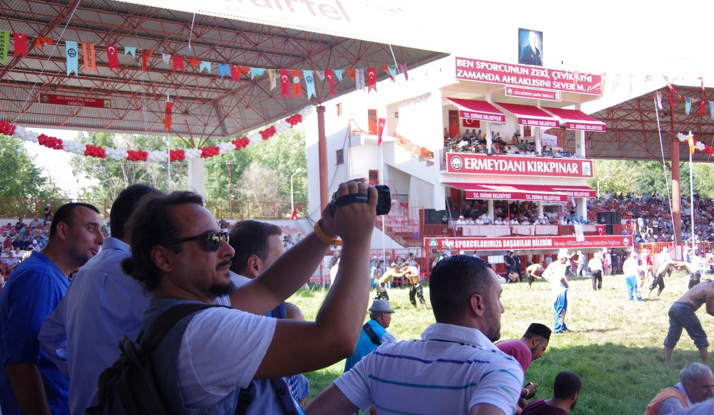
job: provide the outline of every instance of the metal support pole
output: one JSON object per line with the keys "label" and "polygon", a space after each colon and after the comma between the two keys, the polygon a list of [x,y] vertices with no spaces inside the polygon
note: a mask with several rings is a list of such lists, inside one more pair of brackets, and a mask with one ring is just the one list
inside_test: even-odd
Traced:
{"label": "metal support pole", "polygon": [[327,161],[327,148],[325,128],[325,106],[317,106],[318,134],[318,147],[319,169],[320,197],[320,204],[321,210],[327,206],[329,202],[328,164]]}
{"label": "metal support pole", "polygon": [[673,224],[674,229],[675,245],[676,245],[682,242],[681,230],[681,202],[680,179],[680,143],[676,135],[674,119],[675,109],[673,105],[670,105],[670,124],[672,137],[671,140],[671,155],[672,187],[672,210],[674,223]]}

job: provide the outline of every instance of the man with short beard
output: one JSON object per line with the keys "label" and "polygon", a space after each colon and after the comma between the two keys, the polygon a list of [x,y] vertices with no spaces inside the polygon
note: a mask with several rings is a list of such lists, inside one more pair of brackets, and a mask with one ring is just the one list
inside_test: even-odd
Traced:
{"label": "man with short beard", "polygon": [[547,400],[537,400],[530,403],[523,410],[522,415],[566,415],[575,407],[582,387],[582,380],[574,373],[565,371],[559,373],[555,378],[552,398]]}
{"label": "man with short beard", "polygon": [[453,413],[475,415],[512,415],[516,409],[523,379],[523,370],[515,359],[499,351],[492,342],[500,338],[500,316],[505,311],[500,301],[502,289],[495,274],[484,260],[470,256],[458,255],[441,260],[433,269],[430,282],[430,298],[436,323],[429,326],[422,334],[422,341],[407,341],[383,344],[363,359],[315,398],[307,408],[308,415],[345,415],[374,406],[381,413]]}
{"label": "man with short beard", "polygon": [[82,203],[68,203],[58,209],[51,224],[49,242],[43,250],[33,252],[31,257],[16,267],[0,296],[0,359],[3,365],[0,369],[0,405],[5,415],[34,414],[69,414],[68,396],[69,381],[40,347],[38,336],[43,323],[57,306],[69,288],[69,275],[76,269],[82,266],[100,250],[104,239],[101,233],[102,222],[96,207]]}

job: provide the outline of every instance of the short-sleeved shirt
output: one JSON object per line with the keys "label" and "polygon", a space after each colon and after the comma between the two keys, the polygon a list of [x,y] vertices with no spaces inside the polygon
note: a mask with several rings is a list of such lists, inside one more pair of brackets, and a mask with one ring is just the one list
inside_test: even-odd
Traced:
{"label": "short-sleeved shirt", "polygon": [[[355,352],[354,354],[346,359],[344,372],[347,372],[359,361],[378,347],[378,345],[373,342],[367,333],[363,328],[360,332]],[[383,327],[375,320],[370,319],[367,323],[372,329],[375,334],[380,340],[382,344],[389,342],[396,342],[396,338]]]}
{"label": "short-sleeved shirt", "polygon": [[32,256],[19,265],[12,274],[0,295],[0,403],[4,415],[22,414],[4,367],[9,364],[32,363],[36,364],[42,379],[50,409],[53,414],[69,414],[68,398],[69,388],[69,380],[57,368],[47,355],[41,350],[38,335],[44,321],[54,310],[68,289],[69,281],[66,275],[48,258],[40,252],[33,252]]}
{"label": "short-sleeved shirt", "polygon": [[468,413],[471,408],[480,404],[490,404],[500,409],[506,414],[514,413],[522,390],[523,371],[515,359],[501,352],[479,330],[450,324],[434,323],[423,332],[421,341],[404,341],[396,343],[386,343],[364,358],[349,371],[335,381],[335,385],[352,404],[364,410],[371,406],[375,407],[378,413],[420,413],[425,414]]}
{"label": "short-sleeved shirt", "polygon": [[497,348],[506,354],[515,358],[521,366],[524,373],[525,373],[532,362],[533,356],[531,351],[526,344],[517,339],[503,341],[496,344]]}
{"label": "short-sleeved shirt", "polygon": [[569,414],[565,410],[548,405],[544,400],[540,399],[532,402],[525,406],[522,412],[522,415],[565,415]]}

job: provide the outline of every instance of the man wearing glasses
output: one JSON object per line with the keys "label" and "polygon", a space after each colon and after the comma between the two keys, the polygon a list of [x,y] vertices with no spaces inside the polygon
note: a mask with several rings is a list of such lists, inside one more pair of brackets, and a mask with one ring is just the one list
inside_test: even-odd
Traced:
{"label": "man wearing glasses", "polygon": [[[251,314],[228,308],[214,307],[189,315],[172,328],[151,356],[158,387],[169,412],[182,413],[189,408],[224,414],[235,414],[240,388],[246,388],[253,379],[268,379],[302,373],[328,366],[352,354],[363,322],[363,310],[367,307],[369,288],[368,272],[371,236],[376,212],[377,190],[362,184],[350,182],[339,185],[337,198],[360,193],[368,195],[368,203],[356,202],[339,207],[333,216],[328,206],[312,233],[271,264],[266,271],[234,291],[228,272],[235,250],[227,243],[228,235],[219,230],[213,217],[203,206],[200,196],[189,192],[175,192],[167,196],[147,196],[132,218],[130,225],[132,257],[123,262],[124,271],[142,283],[154,296],[144,316],[144,328],[148,328],[159,315],[174,305],[190,303],[212,303],[221,296],[229,295],[232,307],[251,310]],[[340,270],[314,322],[306,322],[262,317],[300,288],[314,272],[337,235],[341,237],[343,245]]]}

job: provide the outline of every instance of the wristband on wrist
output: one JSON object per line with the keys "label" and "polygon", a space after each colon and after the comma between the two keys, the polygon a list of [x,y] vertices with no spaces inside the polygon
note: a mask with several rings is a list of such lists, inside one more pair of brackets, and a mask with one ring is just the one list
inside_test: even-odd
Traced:
{"label": "wristband on wrist", "polygon": [[330,237],[324,233],[320,225],[324,222],[321,218],[314,226],[314,231],[317,237],[323,242],[329,245],[331,245],[336,244],[337,240],[337,237]]}

